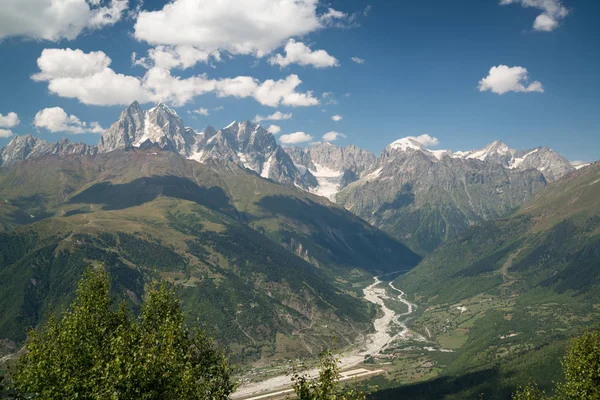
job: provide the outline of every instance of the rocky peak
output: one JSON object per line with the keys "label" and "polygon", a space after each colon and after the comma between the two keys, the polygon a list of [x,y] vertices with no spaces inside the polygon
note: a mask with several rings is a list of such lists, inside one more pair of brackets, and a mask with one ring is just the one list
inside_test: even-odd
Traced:
{"label": "rocky peak", "polygon": [[0,150],[0,165],[4,166],[14,164],[32,158],[41,157],[47,155],[92,155],[96,154],[98,150],[96,146],[92,146],[82,143],[75,143],[63,137],[60,141],[53,143],[49,143],[46,141],[29,134],[15,136],[6,147]]}
{"label": "rocky peak", "polygon": [[118,120],[114,123],[102,134],[98,146],[100,152],[107,152],[119,149],[123,149],[129,147],[141,137],[144,133],[144,125],[145,113],[141,108],[139,102],[135,101],[121,113]]}

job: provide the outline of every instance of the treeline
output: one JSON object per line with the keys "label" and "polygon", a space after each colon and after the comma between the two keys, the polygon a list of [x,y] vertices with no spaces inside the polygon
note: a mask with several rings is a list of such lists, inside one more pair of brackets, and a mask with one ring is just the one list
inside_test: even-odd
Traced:
{"label": "treeline", "polygon": [[[185,324],[185,317],[173,287],[165,282],[153,282],[148,289],[146,298],[138,317],[134,317],[132,312],[124,302],[117,305],[110,298],[110,275],[101,267],[89,267],[79,282],[75,302],[58,318],[53,316],[43,327],[29,331],[24,353],[7,375],[0,377],[0,398],[13,399],[77,399],[94,400],[117,399],[180,400],[195,399],[226,400],[236,387],[231,377],[232,369],[225,355],[204,332],[196,327],[190,328]],[[295,369],[292,375],[293,388],[298,398],[304,400],[362,400],[366,395],[357,391],[343,391],[340,386],[339,360],[329,352],[323,352],[319,366],[319,375],[315,380]]]}

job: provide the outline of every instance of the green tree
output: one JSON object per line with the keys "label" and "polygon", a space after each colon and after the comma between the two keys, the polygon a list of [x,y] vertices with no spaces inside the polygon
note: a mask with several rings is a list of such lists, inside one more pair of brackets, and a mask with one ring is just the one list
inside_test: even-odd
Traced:
{"label": "green tree", "polygon": [[513,400],[543,400],[550,399],[546,395],[544,391],[539,388],[536,383],[531,383],[523,387],[519,387],[516,392],[512,397]]}
{"label": "green tree", "polygon": [[581,336],[576,338],[571,341],[567,349],[567,353],[562,362],[563,369],[565,376],[565,382],[558,385],[558,391],[561,397],[565,399],[592,400],[600,399],[600,332],[587,332]]}
{"label": "green tree", "polygon": [[292,376],[293,389],[296,395],[299,400],[365,400],[364,393],[352,390],[344,393],[340,387],[339,381],[340,377],[339,366],[339,360],[328,350],[320,354],[319,371],[319,375],[316,379],[312,379],[306,374],[302,374],[296,370],[293,371]]}
{"label": "green tree", "polygon": [[200,330],[188,328],[185,324],[180,302],[171,287],[165,283],[153,283],[149,289],[139,319],[134,319],[124,303],[115,310],[109,296],[109,277],[102,268],[89,268],[78,285],[76,300],[60,319],[50,318],[45,327],[29,332],[25,353],[11,376],[12,386],[20,398],[62,399],[225,399],[235,388],[230,380],[230,368],[225,357]]}
{"label": "green tree", "polygon": [[[566,354],[562,361],[563,370],[565,377],[564,381],[558,384],[556,390],[556,398],[563,400],[596,400],[600,399],[600,332],[588,332],[571,340],[567,348]],[[518,388],[517,392],[513,396],[513,400],[543,400],[550,399],[535,383],[531,383],[527,386]]]}

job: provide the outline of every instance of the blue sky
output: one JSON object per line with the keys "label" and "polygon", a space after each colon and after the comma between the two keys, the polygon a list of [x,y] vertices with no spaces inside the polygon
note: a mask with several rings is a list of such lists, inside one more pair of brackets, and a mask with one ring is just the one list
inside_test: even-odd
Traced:
{"label": "blue sky", "polygon": [[[145,109],[162,100],[178,111],[188,125],[199,131],[209,124],[219,128],[233,121],[280,113],[292,114],[291,119],[261,122],[264,126],[277,125],[280,129],[278,136],[304,131],[294,137],[316,142],[327,132],[338,132],[336,145],[354,144],[377,153],[397,138],[427,134],[438,139],[437,148],[464,150],[479,148],[498,138],[516,149],[547,145],[572,160],[594,161],[600,158],[600,2],[593,0],[477,0],[363,1],[223,0],[221,9],[209,0],[177,0],[165,8],[166,1],[108,0],[72,0],[74,9],[63,10],[62,18],[49,19],[50,0],[7,0],[0,21],[0,87],[0,136],[31,133],[53,142],[63,136],[93,144],[99,140],[100,127],[108,128],[131,99],[139,97]],[[163,58],[152,60],[147,53],[158,49]],[[7,144],[11,137],[0,138],[0,146]],[[138,65],[131,63],[134,51]],[[201,115],[192,111],[205,108]]]}

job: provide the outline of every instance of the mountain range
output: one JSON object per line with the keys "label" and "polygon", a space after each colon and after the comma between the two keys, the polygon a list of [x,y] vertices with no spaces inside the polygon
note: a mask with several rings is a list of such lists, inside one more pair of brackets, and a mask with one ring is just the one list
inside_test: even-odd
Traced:
{"label": "mountain range", "polygon": [[[395,239],[327,200],[289,185],[277,184],[246,168],[229,163],[208,165],[184,158],[175,152],[148,145],[101,153],[60,155],[53,150],[44,157],[30,156],[20,163],[6,164],[0,168],[0,331],[1,354],[23,342],[26,329],[41,322],[72,298],[77,280],[87,265],[103,264],[111,272],[114,295],[136,306],[143,300],[145,283],[159,276],[177,284],[190,318],[198,317],[210,324],[206,327],[220,342],[229,346],[234,357],[245,361],[313,354],[338,336],[340,345],[350,344],[368,330],[375,310],[362,302],[360,288],[353,289],[352,283],[364,280],[370,276],[416,265],[420,258]],[[27,148],[51,148],[39,142]]]}
{"label": "mountain range", "polygon": [[218,165],[225,168],[242,167],[264,178],[282,184],[291,185],[331,200],[402,241],[419,254],[428,254],[445,241],[454,237],[468,226],[502,216],[526,202],[536,191],[576,169],[566,159],[549,148],[541,147],[529,150],[513,150],[498,140],[480,150],[453,152],[445,150],[430,150],[414,138],[404,138],[392,143],[378,156],[352,145],[341,147],[326,142],[314,144],[306,148],[280,146],[274,135],[259,125],[247,121],[234,122],[219,131],[210,126],[199,132],[187,127],[175,111],[162,103],[145,111],[134,101],[101,136],[98,146],[75,144],[65,139],[53,145],[32,136],[17,136],[0,152],[0,165],[11,165],[26,159],[49,155],[91,155],[125,149],[155,147],[207,165]]}
{"label": "mountain range", "polygon": [[275,136],[250,121],[235,122],[219,130],[209,127],[198,133],[185,125],[177,113],[161,103],[147,111],[134,102],[93,146],[63,139],[53,144],[30,135],[15,137],[0,153],[0,354],[14,353],[23,342],[27,328],[40,324],[71,301],[78,278],[87,265],[103,265],[111,273],[113,297],[128,302],[135,311],[144,297],[146,283],[159,277],[175,283],[190,319],[199,318],[219,343],[225,344],[236,362],[264,365],[295,357],[312,357],[336,338],[339,348],[351,345],[371,331],[377,308],[363,300],[362,288],[376,275],[391,279],[396,272],[411,270],[394,281],[417,306],[405,324],[427,342],[390,344],[381,355],[400,362],[389,366],[389,374],[375,382],[382,388],[398,386],[394,377],[407,371],[405,363],[414,356],[417,374],[434,370],[440,380],[382,392],[380,398],[473,398],[484,392],[494,398],[506,398],[531,375],[545,388],[560,378],[558,360],[568,335],[600,321],[598,262],[600,258],[600,164],[575,167],[552,149],[513,150],[498,140],[482,149],[463,152],[429,149],[413,137],[392,142],[377,156],[358,147],[316,143],[306,148],[280,146]]}
{"label": "mountain range", "polygon": [[483,392],[486,398],[509,399],[516,387],[534,379],[549,395],[554,383],[563,380],[560,362],[566,342],[570,337],[587,329],[597,329],[600,319],[600,162],[568,174],[537,192],[529,202],[509,215],[470,227],[453,239],[443,244],[416,267],[392,283],[408,292],[413,300],[418,300],[420,309],[410,326],[433,341],[450,347],[453,352],[433,359],[443,367],[443,379],[416,385],[410,388],[391,389],[380,398],[409,398],[418,394],[422,398],[477,398]]}

